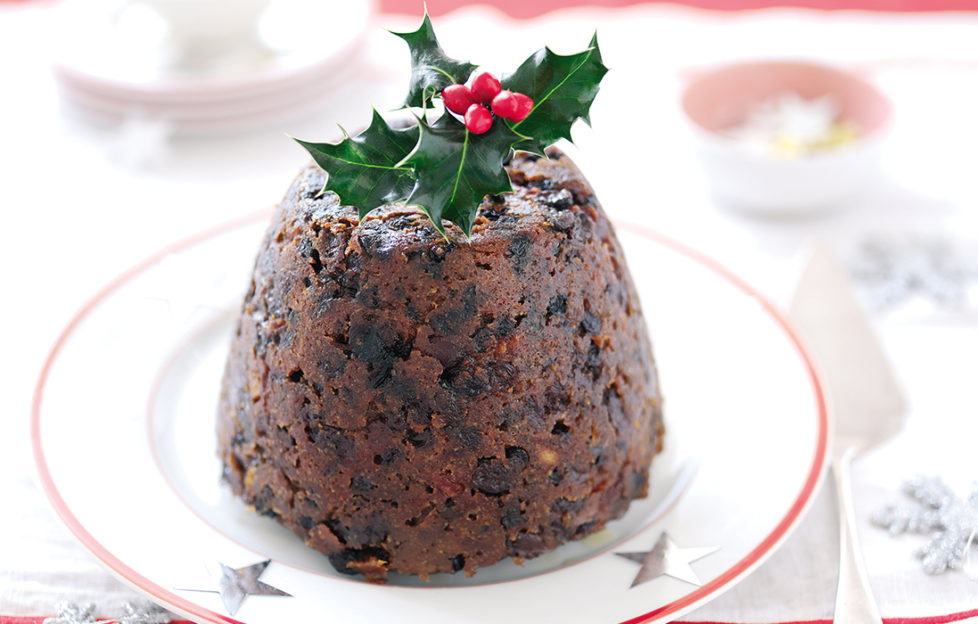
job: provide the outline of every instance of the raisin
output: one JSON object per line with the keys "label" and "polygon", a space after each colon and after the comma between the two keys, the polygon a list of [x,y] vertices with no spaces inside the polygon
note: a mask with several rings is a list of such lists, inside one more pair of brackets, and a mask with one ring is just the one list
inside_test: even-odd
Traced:
{"label": "raisin", "polygon": [[351,490],[358,494],[365,495],[378,486],[373,484],[369,478],[363,475],[356,475],[351,479],[350,484]]}
{"label": "raisin", "polygon": [[584,367],[585,372],[590,373],[593,381],[597,381],[601,375],[603,366],[600,356],[601,348],[593,342],[589,347]]}
{"label": "raisin", "polygon": [[391,219],[389,219],[384,222],[387,227],[393,230],[404,230],[411,229],[416,223],[416,215],[410,214],[408,215],[399,215]]}
{"label": "raisin", "polygon": [[387,342],[382,334],[382,328],[375,324],[366,322],[356,324],[351,326],[349,339],[352,354],[358,359],[368,364],[371,384],[374,388],[380,387],[389,381],[394,361],[399,355],[395,350],[395,341]]}
{"label": "raisin", "polygon": [[305,431],[308,438],[319,448],[331,450],[338,456],[342,458],[347,458],[351,453],[354,446],[354,440],[340,429],[327,425],[322,426],[306,426]]}
{"label": "raisin", "polygon": [[594,521],[590,521],[581,524],[575,529],[574,533],[575,537],[580,537],[591,533],[597,523]]}
{"label": "raisin", "polygon": [[505,251],[506,258],[509,258],[514,270],[518,275],[522,274],[525,267],[528,263],[530,259],[530,252],[532,248],[532,241],[529,236],[522,234],[515,235]]}
{"label": "raisin", "polygon": [[499,337],[503,337],[511,333],[515,326],[513,320],[506,316],[502,316],[497,319],[495,333]]}
{"label": "raisin", "polygon": [[508,531],[516,528],[527,523],[527,520],[519,508],[510,507],[505,510],[500,520],[503,527]]}
{"label": "raisin", "polygon": [[512,477],[508,468],[496,460],[492,459],[484,462],[480,459],[480,463],[476,468],[473,474],[472,480],[477,490],[484,494],[491,496],[499,496],[509,492],[512,487]]}
{"label": "raisin", "polygon": [[541,554],[547,549],[543,539],[539,534],[527,533],[522,533],[512,540],[508,540],[507,545],[511,552],[516,556],[520,557],[531,558]]}
{"label": "raisin", "polygon": [[490,383],[483,370],[479,368],[475,359],[471,355],[453,365],[445,368],[440,375],[439,382],[445,387],[464,396],[474,397],[487,392],[490,388]]}
{"label": "raisin", "polygon": [[586,499],[571,500],[562,496],[551,503],[550,508],[551,512],[562,514],[568,512],[577,512],[584,506]]}
{"label": "raisin", "polygon": [[584,317],[579,326],[579,332],[582,336],[588,333],[593,334],[597,334],[601,329],[603,322],[601,318],[593,314],[589,311],[585,311]]}
{"label": "raisin", "polygon": [[484,217],[488,220],[494,222],[498,220],[504,213],[499,211],[491,207],[487,207],[481,209],[479,214]]}
{"label": "raisin", "polygon": [[453,572],[457,572],[463,569],[465,565],[465,558],[461,553],[451,559],[452,568]]}
{"label": "raisin", "polygon": [[391,464],[400,454],[400,451],[396,448],[390,448],[382,454],[375,455],[373,460],[376,465],[382,465],[386,466]]}
{"label": "raisin", "polygon": [[505,451],[505,455],[511,467],[516,470],[523,470],[530,464],[530,458],[528,453],[524,448],[517,446],[506,446]]}
{"label": "raisin", "polygon": [[559,314],[562,315],[566,313],[567,307],[567,300],[566,296],[560,295],[556,295],[549,300],[549,301],[546,311],[547,320],[554,316]]}
{"label": "raisin", "polygon": [[381,230],[380,226],[374,222],[367,222],[358,229],[358,239],[361,247],[364,251],[366,255],[375,255],[382,258],[389,255],[389,245],[390,237]]}
{"label": "raisin", "polygon": [[315,273],[319,273],[323,270],[324,266],[321,261],[320,254],[318,249],[312,248],[309,253],[309,256],[311,260],[310,264]]}
{"label": "raisin", "polygon": [[547,193],[538,197],[539,201],[558,210],[565,210],[574,204],[574,198],[572,193],[566,189],[562,189]]}
{"label": "raisin", "polygon": [[406,438],[409,443],[416,448],[424,446],[432,440],[433,436],[430,428],[425,428],[422,432],[416,432],[412,431],[408,433]]}
{"label": "raisin", "polygon": [[478,428],[469,426],[461,428],[458,434],[458,436],[465,446],[472,448],[478,446],[481,440],[482,436]]}
{"label": "raisin", "polygon": [[477,309],[476,303],[477,293],[474,283],[463,292],[458,304],[451,303],[446,305],[447,310],[431,317],[430,325],[437,332],[444,335],[453,335],[458,333],[466,322],[476,315]]}
{"label": "raisin", "polygon": [[274,500],[274,493],[269,485],[264,485],[259,493],[252,502],[256,512],[260,515],[266,516],[274,518],[278,518],[279,514],[272,509],[271,506]]}
{"label": "raisin", "polygon": [[364,572],[364,567],[372,565],[385,569],[390,557],[386,550],[375,545],[359,549],[348,548],[338,553],[333,553],[329,555],[330,562],[337,571],[344,574],[355,575]]}
{"label": "raisin", "polygon": [[429,249],[429,258],[434,262],[441,262],[445,257],[455,246],[453,245],[446,246],[442,244],[436,244]]}

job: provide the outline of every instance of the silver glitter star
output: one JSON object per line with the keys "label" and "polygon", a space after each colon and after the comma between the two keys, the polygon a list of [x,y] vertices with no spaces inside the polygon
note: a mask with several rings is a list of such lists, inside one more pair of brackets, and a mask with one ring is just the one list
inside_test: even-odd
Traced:
{"label": "silver glitter star", "polygon": [[95,624],[97,620],[94,615],[95,604],[91,603],[87,603],[80,605],[70,602],[60,602],[56,608],[56,615],[45,619],[42,624]]}
{"label": "silver glitter star", "polygon": [[871,518],[874,525],[887,529],[893,536],[905,533],[932,534],[931,540],[915,554],[922,560],[923,569],[930,574],[942,573],[950,569],[965,568],[974,546],[978,544],[978,484],[967,499],[961,499],[938,477],[918,477],[904,483],[903,492],[920,503],[915,506],[902,506],[890,505],[878,511]]}
{"label": "silver glitter star", "polygon": [[863,243],[854,262],[850,266],[850,272],[855,280],[868,290],[871,305],[879,310],[895,307],[917,297],[931,302],[939,306],[962,306],[966,301],[970,286],[978,282],[978,265],[965,259],[946,238],[918,238],[908,237],[903,239],[874,239]]}
{"label": "silver glitter star", "polygon": [[663,575],[667,575],[697,586],[702,584],[698,577],[689,564],[719,550],[715,547],[697,548],[680,548],[667,533],[663,532],[651,550],[644,552],[615,552],[616,555],[641,564],[641,568],[635,577],[630,587],[634,587]]}
{"label": "silver glitter star", "polygon": [[219,589],[175,588],[187,591],[218,593],[229,615],[234,615],[248,596],[259,595],[291,597],[290,594],[258,580],[261,575],[271,562],[271,560],[266,560],[252,565],[240,568],[233,568],[221,563],[222,576],[219,582]]}

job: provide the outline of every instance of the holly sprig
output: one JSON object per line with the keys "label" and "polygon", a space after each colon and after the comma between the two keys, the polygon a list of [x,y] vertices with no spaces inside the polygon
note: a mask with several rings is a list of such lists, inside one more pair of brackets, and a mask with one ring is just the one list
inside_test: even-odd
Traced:
{"label": "holly sprig", "polygon": [[[444,236],[443,219],[454,223],[469,237],[479,205],[486,195],[513,191],[504,163],[514,148],[545,155],[545,148],[560,138],[571,140],[570,129],[579,118],[590,124],[589,111],[607,68],[603,65],[596,34],[585,51],[561,56],[544,47],[525,60],[515,71],[501,77],[501,89],[532,101],[532,108],[514,117],[493,104],[494,115],[478,103],[471,104],[484,110],[468,111],[462,120],[446,106],[433,122],[428,119],[437,113],[432,105],[448,87],[464,84],[478,67],[446,56],[439,43],[427,13],[416,32],[393,33],[408,43],[412,65],[410,86],[404,107],[412,110],[418,123],[406,128],[392,128],[375,109],[370,125],[353,138],[346,133],[340,143],[314,143],[296,140],[328,175],[323,190],[335,192],[343,203],[357,208],[360,219],[381,205],[401,201],[420,208],[428,215],[437,230]],[[473,111],[478,120],[469,119]],[[487,114],[492,122],[486,126]]]}

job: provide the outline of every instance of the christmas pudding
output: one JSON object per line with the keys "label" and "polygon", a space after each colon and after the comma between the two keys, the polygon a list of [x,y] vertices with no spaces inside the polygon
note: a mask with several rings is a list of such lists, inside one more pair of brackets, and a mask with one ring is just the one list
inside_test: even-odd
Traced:
{"label": "christmas pudding", "polygon": [[[219,452],[231,490],[262,514],[273,517],[327,556],[337,570],[379,581],[390,571],[419,575],[477,569],[507,558],[526,559],[597,531],[647,493],[650,465],[662,441],[661,399],[645,324],[619,243],[589,184],[564,154],[545,146],[567,133],[574,118],[585,117],[603,71],[595,40],[586,52],[564,58],[544,49],[500,83],[483,73],[465,88],[472,66],[444,57],[426,19],[420,30],[406,35],[416,67],[408,104],[425,110],[440,93],[446,110],[438,120],[394,129],[377,114],[367,130],[338,144],[304,144],[318,164],[304,168],[285,195],[262,243],[226,366],[218,417]],[[563,84],[575,65],[577,109],[555,112],[528,73]],[[418,65],[437,62],[453,77],[450,85],[442,74],[419,75]],[[493,105],[501,92],[522,95],[512,107]],[[465,87],[461,104],[451,101],[452,85]]]}

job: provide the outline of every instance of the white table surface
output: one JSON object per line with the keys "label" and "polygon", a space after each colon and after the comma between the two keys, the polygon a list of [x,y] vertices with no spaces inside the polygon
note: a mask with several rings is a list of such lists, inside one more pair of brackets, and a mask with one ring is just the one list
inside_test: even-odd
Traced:
{"label": "white table surface", "polygon": [[[494,11],[470,7],[436,22],[444,47],[457,57],[491,60],[489,66],[506,69],[544,42],[560,51],[578,48],[597,26],[609,74],[592,113],[594,130],[580,126],[573,154],[611,215],[642,222],[714,256],[780,304],[786,302],[799,271],[803,248],[814,239],[828,240],[844,257],[864,238],[899,231],[951,237],[965,249],[978,250],[978,16],[952,13],[926,16],[780,10],[725,15],[670,7],[639,7],[625,10],[571,10],[528,22],[510,22]],[[368,120],[369,104],[388,109],[398,104],[407,80],[407,57],[401,43],[380,27],[408,28],[415,20],[380,16],[356,77],[314,115],[244,133],[175,138],[161,150],[139,152],[147,131],[87,126],[60,103],[50,71],[52,3],[0,6],[0,262],[3,292],[0,319],[5,330],[0,386],[6,404],[0,441],[0,484],[6,513],[0,514],[0,614],[46,614],[60,597],[111,605],[129,596],[71,538],[49,511],[33,480],[27,428],[31,392],[42,363],[57,334],[88,297],[112,277],[165,244],[277,201],[306,156],[282,134],[325,139],[334,135],[334,121],[352,128]],[[831,215],[791,220],[760,220],[729,212],[711,201],[700,176],[675,104],[683,70],[739,58],[802,55],[866,68],[895,103],[896,117],[885,163],[888,181]],[[911,402],[907,431],[856,465],[855,477],[868,567],[885,616],[924,616],[961,611],[978,605],[978,583],[960,573],[930,578],[918,572],[910,541],[898,544],[865,521],[870,510],[898,498],[900,481],[917,473],[941,475],[963,488],[978,477],[978,393],[978,310],[948,310],[920,304],[873,318]],[[834,511],[828,498],[816,506],[797,537],[741,587],[690,617],[698,620],[759,621],[830,617],[834,579]]]}

